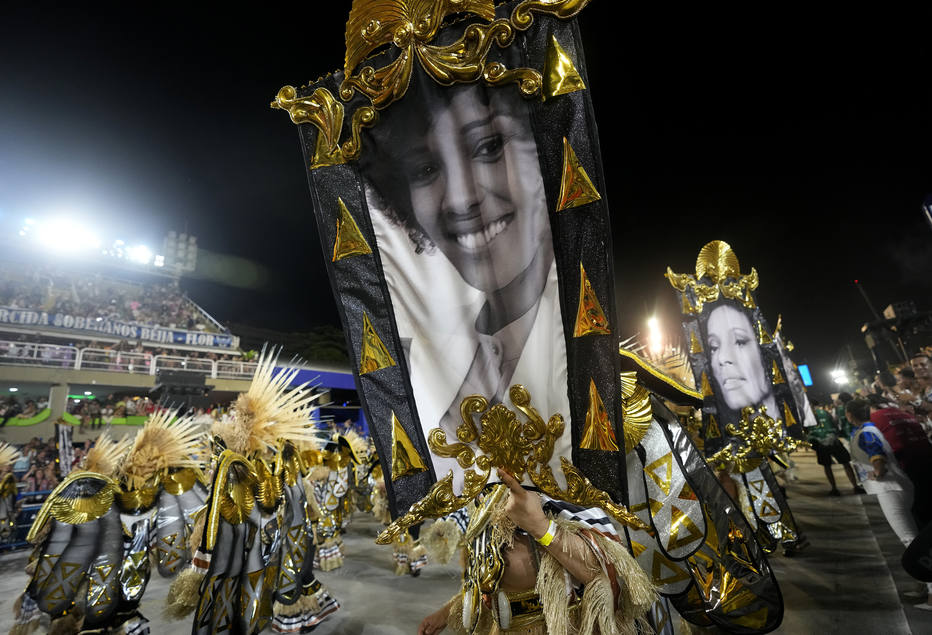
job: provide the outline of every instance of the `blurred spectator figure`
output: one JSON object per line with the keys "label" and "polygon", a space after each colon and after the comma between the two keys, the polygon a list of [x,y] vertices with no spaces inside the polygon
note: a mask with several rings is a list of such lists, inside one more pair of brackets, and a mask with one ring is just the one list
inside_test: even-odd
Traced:
{"label": "blurred spectator figure", "polygon": [[846,404],[854,399],[853,395],[847,392],[840,392],[834,402],[835,406],[834,417],[843,435],[846,439],[850,439],[852,432],[851,427],[846,416]]}
{"label": "blurred spectator figure", "polygon": [[0,427],[5,426],[9,419],[13,418],[22,413],[22,407],[15,397],[9,397],[0,407]]}
{"label": "blurred spectator figure", "polygon": [[24,419],[34,417],[38,413],[38,409],[36,404],[34,400],[28,399],[25,404],[23,411],[17,416]]}
{"label": "blurred spectator figure", "polygon": [[[845,414],[854,430],[850,446],[854,464],[868,494],[876,495],[882,511],[889,524],[904,546],[908,546],[918,534],[918,527],[911,511],[914,497],[930,498],[932,492],[918,489],[900,466],[890,445],[883,434],[872,421],[871,407],[867,401],[858,399],[847,402]],[[921,596],[914,596],[921,600],[924,595],[925,603],[916,607],[925,610],[932,610],[932,582],[923,587]]]}
{"label": "blurred spectator figure", "polygon": [[916,415],[929,416],[932,412],[932,364],[928,355],[922,351],[910,360],[910,365],[915,375],[916,382],[918,386],[918,392],[919,402],[915,406]]}
{"label": "blurred spectator figure", "polygon": [[881,433],[888,444],[898,465],[909,478],[917,491],[911,510],[920,529],[932,521],[932,446],[919,422],[913,415],[892,405],[876,395],[871,395],[868,400],[870,407],[870,420]]}
{"label": "blurred spectator figure", "polygon": [[853,493],[858,494],[866,493],[864,489],[858,485],[853,469],[850,463],[850,455],[839,439],[840,431],[831,415],[823,406],[816,401],[812,401],[813,408],[818,424],[808,429],[808,439],[816,453],[818,463],[823,466],[826,477],[831,487],[828,496],[841,496],[837,487],[832,467],[833,459],[843,466],[845,472],[853,488]]}
{"label": "blurred spectator figure", "polygon": [[125,403],[125,417],[134,416],[137,414],[137,403],[135,399],[131,398],[127,398],[124,403]]}
{"label": "blurred spectator figure", "polygon": [[92,429],[99,429],[101,425],[102,412],[100,403],[95,397],[86,401],[86,408],[89,421]]}

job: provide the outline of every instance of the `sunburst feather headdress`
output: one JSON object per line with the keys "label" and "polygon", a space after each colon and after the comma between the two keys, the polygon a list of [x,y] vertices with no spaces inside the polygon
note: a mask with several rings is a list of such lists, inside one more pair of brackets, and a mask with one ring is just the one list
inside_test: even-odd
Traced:
{"label": "sunburst feather headdress", "polygon": [[137,434],[126,458],[121,467],[121,472],[129,489],[143,488],[152,477],[163,470],[170,468],[199,468],[204,462],[203,451],[205,447],[203,440],[204,434],[199,424],[190,416],[177,418],[177,409],[162,409],[150,415],[141,431]]}
{"label": "sunburst feather headdress", "polygon": [[0,469],[3,469],[11,465],[20,458],[21,454],[18,449],[6,442],[0,442]]}
{"label": "sunburst feather headdress", "polygon": [[124,458],[132,446],[132,440],[126,437],[116,440],[110,438],[109,433],[105,432],[99,436],[95,444],[87,453],[82,465],[81,469],[106,476],[114,476],[119,469]]}
{"label": "sunburst feather headdress", "polygon": [[299,369],[287,367],[275,372],[277,353],[262,351],[249,391],[238,395],[230,420],[215,423],[211,432],[221,437],[229,449],[245,456],[275,451],[279,440],[287,440],[297,444],[315,442],[315,430],[311,422],[311,414],[317,408],[312,403],[321,396],[305,383],[294,389],[288,390]]}

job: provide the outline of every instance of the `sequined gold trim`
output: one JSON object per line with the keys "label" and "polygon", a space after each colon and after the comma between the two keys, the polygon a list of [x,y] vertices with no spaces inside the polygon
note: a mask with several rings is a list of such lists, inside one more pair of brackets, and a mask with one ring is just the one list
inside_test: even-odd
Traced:
{"label": "sequined gold trim", "polygon": [[402,476],[406,476],[420,472],[427,471],[427,467],[408,436],[393,410],[391,414],[392,426],[392,452],[391,477],[393,482]]}
{"label": "sequined gold trim", "polygon": [[580,445],[582,449],[609,451],[618,451],[618,447],[613,428],[600,395],[594,381],[590,378],[589,395],[589,404],[586,415],[584,431]]}
{"label": "sequined gold trim", "polygon": [[700,343],[695,331],[690,331],[690,348],[689,350],[691,354],[698,354],[703,352],[703,349]]}
{"label": "sequined gold trim", "polygon": [[377,371],[397,364],[372,325],[367,314],[363,312],[362,346],[360,356],[360,367],[359,374],[361,375]]}
{"label": "sequined gold trim", "polygon": [[543,95],[545,99],[586,89],[584,81],[572,61],[570,57],[559,43],[554,35],[551,35],[551,41],[548,48]]}
{"label": "sequined gold trim", "polygon": [[712,389],[706,372],[704,370],[701,375],[700,386],[701,384],[701,393],[702,397],[712,397],[714,394]]}
{"label": "sequined gold trim", "polygon": [[703,246],[697,259],[695,275],[674,273],[668,266],[665,276],[674,288],[683,294],[682,309],[684,314],[698,314],[702,312],[704,304],[718,300],[720,296],[736,301],[746,308],[755,308],[755,304],[751,292],[757,288],[759,282],[756,270],[752,268],[750,274],[742,275],[737,257],[729,245],[723,241],[713,241]]}
{"label": "sequined gold trim", "polygon": [[146,487],[130,490],[123,490],[118,488],[115,493],[120,509],[125,512],[134,513],[149,509],[155,504],[156,498],[160,490],[160,485],[157,478],[155,484]]}
{"label": "sequined gold trim", "polygon": [[578,159],[567,138],[564,136],[563,143],[564,151],[561,183],[556,212],[577,207],[600,200],[601,197]]}
{"label": "sequined gold trim", "polygon": [[611,333],[607,319],[588,278],[582,263],[580,262],[579,302],[574,330],[574,339],[592,334],[606,335]]}
{"label": "sequined gold trim", "polygon": [[371,254],[371,249],[362,234],[357,224],[342,199],[338,198],[339,215],[336,221],[336,236],[333,248],[332,263],[353,256]]}
{"label": "sequined gold trim", "polygon": [[[95,520],[107,512],[112,505],[115,492],[118,488],[116,482],[105,476],[84,471],[75,471],[70,474],[53,490],[44,503],[36,517],[27,536],[27,541],[33,543],[50,516],[60,522],[67,524],[80,524]],[[62,493],[76,481],[86,479],[100,485],[100,489],[92,495],[85,497],[65,498]]]}
{"label": "sequined gold trim", "polygon": [[771,344],[773,341],[771,336],[764,327],[761,321],[758,320],[756,325],[758,336],[759,344],[763,345],[767,344]]}
{"label": "sequined gold trim", "polygon": [[706,439],[721,438],[721,432],[715,417],[714,415],[709,415],[709,420],[706,432]]}

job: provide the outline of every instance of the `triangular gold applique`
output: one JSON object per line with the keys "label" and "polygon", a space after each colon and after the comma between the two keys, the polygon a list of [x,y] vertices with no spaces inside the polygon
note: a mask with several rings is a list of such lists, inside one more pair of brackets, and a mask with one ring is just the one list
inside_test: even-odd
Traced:
{"label": "triangular gold applique", "polygon": [[720,438],[722,436],[717,422],[714,415],[709,415],[708,425],[706,431],[706,439]]}
{"label": "triangular gold applique", "polygon": [[684,483],[677,498],[684,500],[698,500],[698,497],[688,483]]}
{"label": "triangular gold applique", "polygon": [[774,507],[767,499],[764,499],[762,503],[759,515],[762,518],[774,516],[779,516],[780,514],[779,510]]}
{"label": "triangular gold applique", "polygon": [[[653,461],[644,467],[645,474],[658,485],[665,495],[670,495],[672,475],[672,452],[667,454]],[[663,472],[663,475],[658,474],[659,470]]]}
{"label": "triangular gold applique", "polygon": [[397,365],[374,328],[365,312],[363,318],[362,344],[360,358],[361,358],[359,375],[373,372],[388,367]]}
{"label": "triangular gold applique", "polygon": [[690,331],[690,353],[695,354],[702,353],[703,349],[695,332],[696,331]]}
{"label": "triangular gold applique", "polygon": [[545,100],[556,96],[570,93],[585,89],[586,87],[582,78],[569,56],[552,34],[547,56],[543,96]]}
{"label": "triangular gold applique", "polygon": [[770,335],[764,327],[761,321],[757,321],[757,327],[759,342],[759,344],[763,345],[772,343],[773,341]]}
{"label": "triangular gold applique", "polygon": [[358,255],[372,254],[371,249],[362,234],[358,226],[342,200],[338,198],[339,215],[336,221],[336,236],[333,249],[332,262],[336,262],[345,258]]}
{"label": "triangular gold applique", "polygon": [[788,403],[785,400],[783,406],[784,422],[785,426],[790,427],[798,424],[798,422],[793,415]]}
{"label": "triangular gold applique", "polygon": [[684,580],[689,579],[689,574],[676,563],[668,558],[657,549],[654,552],[652,567],[652,580],[654,584],[660,586]]}
{"label": "triangular gold applique", "polygon": [[649,497],[647,503],[640,503],[630,506],[629,509],[632,512],[637,513],[649,508],[650,510],[651,517],[655,517],[663,507],[663,502],[654,499]]}
{"label": "triangular gold applique", "polygon": [[562,177],[557,212],[581,206],[602,199],[575,154],[566,137],[564,137],[564,155]]}
{"label": "triangular gold applique", "polygon": [[632,539],[630,543],[634,559],[638,557],[648,548],[646,546]]}
{"label": "triangular gold applique", "polygon": [[764,479],[757,479],[759,480],[749,481],[748,484],[752,491],[752,492],[756,491],[758,493],[762,494],[764,490]]}
{"label": "triangular gold applique", "polygon": [[683,314],[689,315],[696,314],[699,312],[689,299],[689,298],[685,291],[681,295],[681,306]]}
{"label": "triangular gold applique", "polygon": [[775,360],[772,363],[772,371],[773,383],[774,385],[781,384],[785,383],[785,380]]}
{"label": "triangular gold applique", "polygon": [[701,387],[701,393],[703,397],[710,397],[714,394],[712,389],[706,372],[704,370],[701,375],[701,379],[700,383]]}
{"label": "triangular gold applique", "polygon": [[391,478],[393,482],[401,477],[428,470],[423,460],[414,447],[409,437],[401,425],[394,412],[392,412],[392,453]]}
{"label": "triangular gold applique", "polygon": [[611,423],[594,381],[590,378],[589,399],[589,406],[587,411],[583,436],[580,445],[581,449],[615,451],[619,449]]}
{"label": "triangular gold applique", "polygon": [[579,301],[574,332],[574,338],[592,334],[606,335],[611,333],[608,322],[581,262],[580,263],[580,282]]}
{"label": "triangular gold applique", "polygon": [[668,551],[689,545],[693,542],[704,537],[703,534],[688,515],[677,507],[672,505],[671,514],[671,526],[669,539],[667,547]]}

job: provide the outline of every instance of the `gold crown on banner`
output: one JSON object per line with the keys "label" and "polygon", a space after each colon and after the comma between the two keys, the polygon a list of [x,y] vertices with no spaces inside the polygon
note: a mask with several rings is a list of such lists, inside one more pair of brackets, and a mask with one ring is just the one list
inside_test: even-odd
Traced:
{"label": "gold crown on banner", "polygon": [[[490,85],[517,83],[523,95],[530,97],[539,94],[544,83],[541,72],[531,68],[509,69],[500,62],[486,59],[494,43],[501,49],[511,45],[516,32],[527,30],[533,22],[535,14],[547,14],[562,19],[572,18],[588,4],[589,0],[526,0],[515,7],[508,18],[495,19],[495,2],[491,0],[354,0],[346,27],[344,74],[338,91],[339,101],[327,88],[319,87],[309,96],[299,96],[299,90],[292,86],[282,87],[271,104],[272,108],[287,111],[294,124],[311,123],[320,130],[311,168],[340,164],[358,158],[361,130],[377,123],[377,110],[383,109],[404,96],[409,86],[416,60],[423,71],[441,85],[475,82],[481,80]],[[468,25],[459,39],[445,46],[431,43],[453,15],[484,20]],[[351,118],[349,139],[341,143],[345,102],[352,100],[358,92],[370,102],[355,109]],[[385,47],[395,47],[399,54],[380,68],[362,62]]]}
{"label": "gold crown on banner", "polygon": [[721,296],[738,302],[747,308],[754,308],[755,304],[751,292],[757,288],[759,283],[757,271],[753,267],[749,274],[741,274],[738,258],[728,243],[718,240],[707,243],[702,247],[697,258],[695,275],[674,273],[668,266],[665,276],[674,288],[682,293],[682,309],[684,314],[699,315],[705,303],[717,301]]}
{"label": "gold crown on banner", "polygon": [[465,398],[460,407],[462,422],[456,430],[457,442],[447,443],[447,433],[438,427],[429,432],[428,441],[431,451],[440,457],[455,458],[464,471],[463,492],[457,496],[453,491],[453,471],[438,481],[426,496],[419,501],[381,533],[377,539],[377,544],[389,544],[408,528],[429,518],[439,518],[464,507],[480,494],[491,476],[493,467],[501,467],[508,471],[520,482],[526,475],[539,490],[550,497],[588,507],[599,507],[622,524],[647,531],[652,530],[623,506],[612,501],[608,493],[595,487],[582,473],[565,458],[561,456],[561,467],[567,483],[565,491],[559,487],[549,463],[553,455],[556,440],[564,433],[563,415],[553,414],[546,423],[531,403],[531,396],[523,385],[513,385],[509,390],[509,398],[525,420],[521,422],[517,413],[501,403],[490,406],[486,397],[475,395]]}

